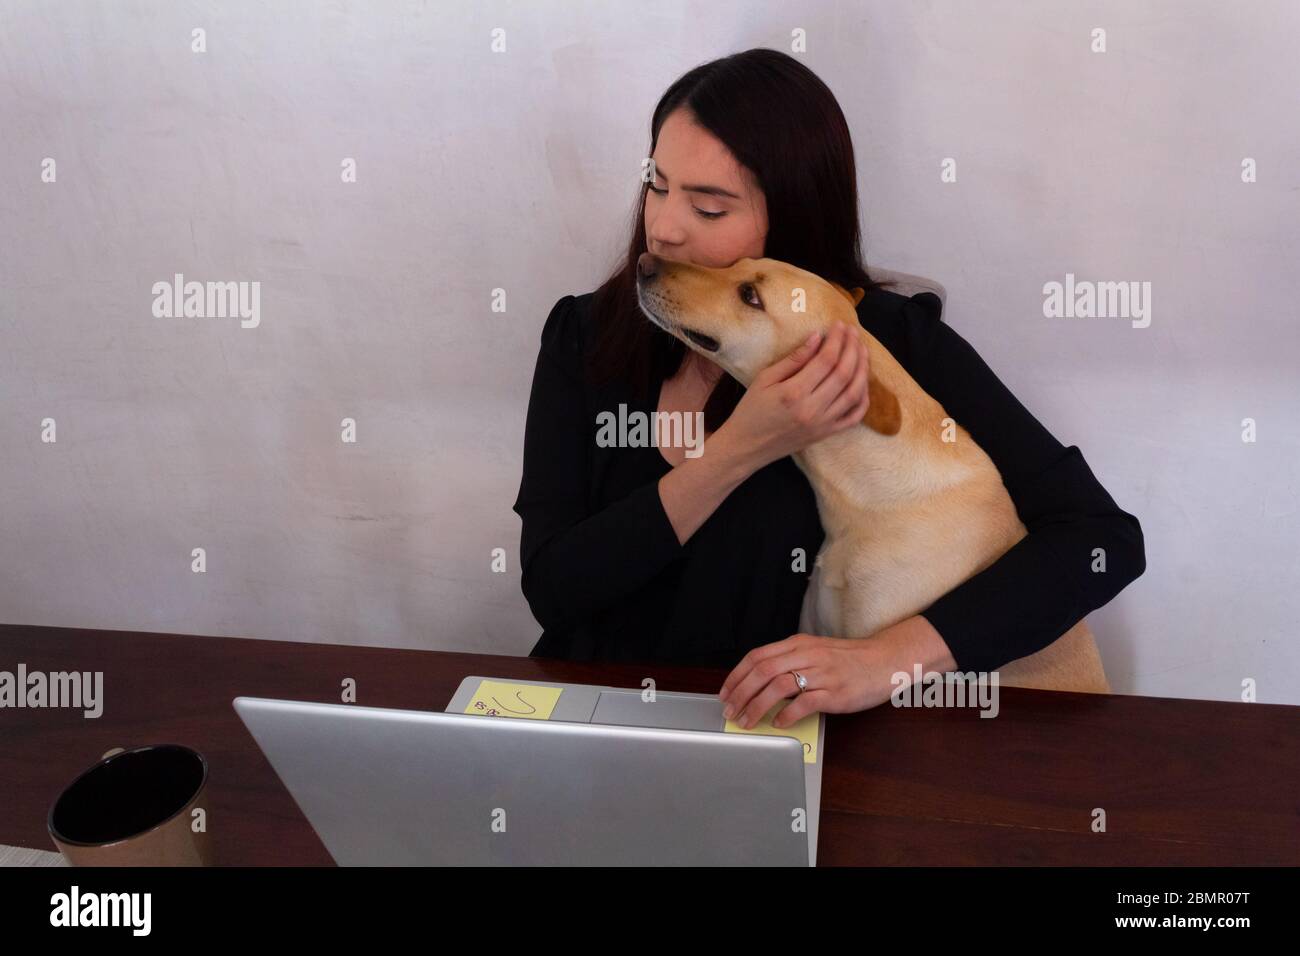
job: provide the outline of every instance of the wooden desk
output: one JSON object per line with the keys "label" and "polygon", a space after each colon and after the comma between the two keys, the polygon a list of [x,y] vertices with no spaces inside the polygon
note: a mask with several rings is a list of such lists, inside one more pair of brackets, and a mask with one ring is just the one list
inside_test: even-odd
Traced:
{"label": "wooden desk", "polygon": [[[1300,865],[1300,707],[1000,689],[1000,715],[988,720],[973,709],[903,709],[890,706],[828,718],[818,863],[862,865]],[[203,752],[210,764],[210,827],[219,864],[329,864],[332,860],[231,707],[233,697],[244,695],[338,703],[342,679],[355,678],[361,705],[442,711],[466,674],[638,687],[651,676],[660,690],[717,693],[726,671],[667,667],[569,663],[530,658],[163,634],[0,625],[0,671],[103,671],[104,712],[97,720],[70,709],[0,709],[0,844],[53,849],[45,828],[47,809],[63,787],[110,748],[164,742],[182,743]],[[1092,833],[1090,827],[1094,807],[1106,809],[1107,833]]]}

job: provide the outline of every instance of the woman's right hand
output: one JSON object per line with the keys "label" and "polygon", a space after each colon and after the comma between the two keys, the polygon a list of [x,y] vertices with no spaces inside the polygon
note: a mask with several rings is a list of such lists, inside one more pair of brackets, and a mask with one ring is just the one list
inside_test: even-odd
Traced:
{"label": "woman's right hand", "polygon": [[824,338],[811,337],[802,345],[758,374],[718,433],[719,438],[724,431],[738,454],[745,456],[753,471],[862,421],[869,405],[869,355],[864,337],[854,334],[845,323],[835,322]]}

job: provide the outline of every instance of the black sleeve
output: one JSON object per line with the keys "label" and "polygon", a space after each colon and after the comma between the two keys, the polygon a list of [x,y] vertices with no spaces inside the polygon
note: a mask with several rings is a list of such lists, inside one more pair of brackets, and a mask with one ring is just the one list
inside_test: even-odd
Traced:
{"label": "black sleeve", "polygon": [[[1010,392],[960,334],[911,301],[903,309],[910,375],[965,429],[996,465],[1028,534],[990,566],[941,597],[921,613],[943,637],[961,671],[989,671],[1048,646],[1093,610],[1105,605],[1145,570],[1144,538],[1137,518],[1121,509],[1094,476],[1077,446],[1064,447]],[[1104,553],[1104,570],[1094,570],[1096,548]]]}
{"label": "black sleeve", "polygon": [[587,420],[581,369],[581,328],[573,296],[565,296],[556,303],[544,324],[527,413],[521,486],[513,510],[521,517],[521,589],[536,619],[546,629],[561,628],[589,617],[643,585],[680,554],[682,547],[661,502],[657,481],[650,482],[592,515],[588,506],[589,467],[596,426],[595,419]]}

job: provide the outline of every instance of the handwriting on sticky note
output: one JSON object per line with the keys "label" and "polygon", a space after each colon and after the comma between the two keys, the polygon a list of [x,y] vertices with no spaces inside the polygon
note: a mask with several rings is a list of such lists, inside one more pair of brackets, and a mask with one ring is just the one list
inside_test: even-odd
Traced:
{"label": "handwriting on sticky note", "polygon": [[791,726],[779,728],[772,725],[773,719],[792,699],[786,699],[777,702],[752,728],[744,729],[730,719],[725,721],[724,732],[789,736],[797,738],[803,747],[805,763],[817,763],[817,739],[819,723],[819,713],[810,713]]}
{"label": "handwriting on sticky note", "polygon": [[562,692],[562,688],[482,680],[463,713],[493,716],[548,720]]}

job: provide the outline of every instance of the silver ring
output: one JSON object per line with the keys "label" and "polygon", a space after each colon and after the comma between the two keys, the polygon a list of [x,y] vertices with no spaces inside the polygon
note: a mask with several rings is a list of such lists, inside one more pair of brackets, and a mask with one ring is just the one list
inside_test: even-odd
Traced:
{"label": "silver ring", "polygon": [[789,672],[794,676],[800,695],[806,691],[808,683],[806,677],[799,673],[793,670]]}

